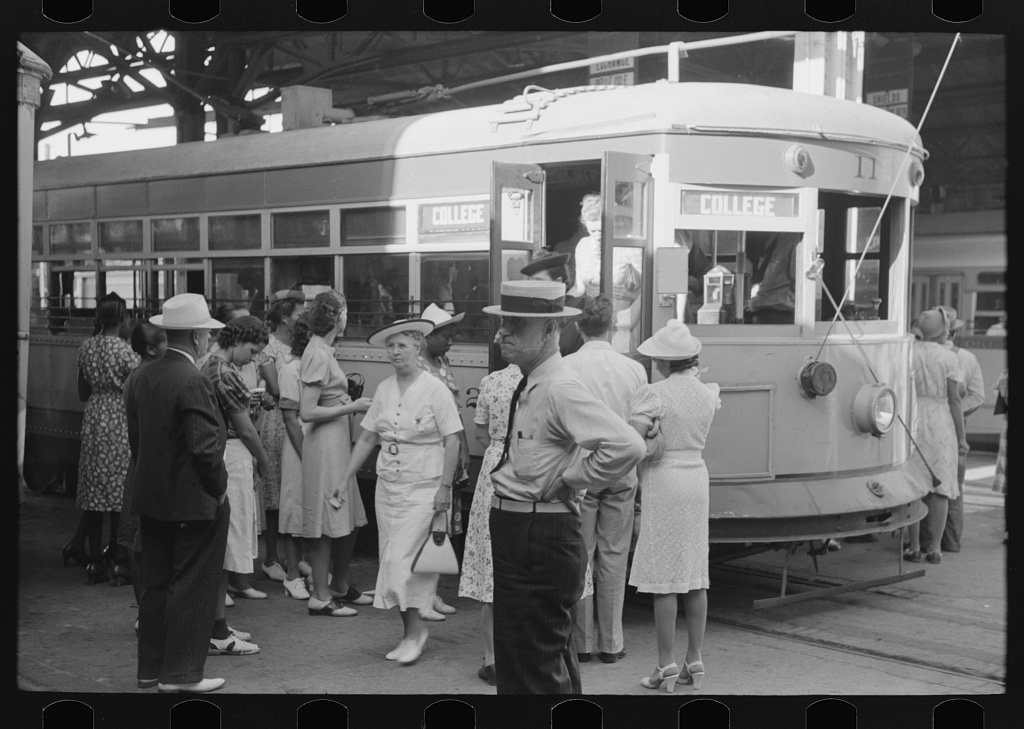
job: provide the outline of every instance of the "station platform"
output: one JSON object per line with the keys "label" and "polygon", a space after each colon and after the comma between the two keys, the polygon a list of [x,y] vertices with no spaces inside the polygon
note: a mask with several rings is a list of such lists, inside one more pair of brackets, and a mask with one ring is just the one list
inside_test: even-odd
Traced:
{"label": "station platform", "polygon": [[[857,694],[985,694],[1005,691],[1006,548],[1003,544],[1003,495],[991,491],[995,454],[980,453],[971,455],[962,553],[946,555],[941,565],[909,565],[912,569],[927,568],[924,577],[884,588],[755,611],[751,601],[778,593],[778,583],[748,573],[777,569],[780,553],[768,552],[712,569],[705,657],[708,673],[700,695]],[[493,695],[495,690],[475,676],[483,658],[478,602],[457,597],[457,577],[442,576],[438,593],[459,611],[444,622],[430,624],[430,637],[420,662],[405,668],[383,659],[402,636],[399,612],[362,607],[354,618],[308,617],[305,602],[286,597],[281,586],[257,573],[252,584],[269,594],[268,600],[237,600],[226,614],[231,625],[253,633],[262,653],[247,657],[209,657],[205,675],[228,679],[220,694],[412,694]],[[74,531],[80,513],[68,497],[30,493],[20,509],[18,568],[18,686],[28,691],[136,692],[136,607],[131,586],[88,585],[83,566],[61,567],[60,549]],[[606,665],[597,656],[581,666],[584,694],[666,696],[640,687],[639,679],[653,670],[657,657],[653,613],[646,597],[631,593],[624,608],[625,659]],[[855,580],[895,568],[897,545],[887,533],[874,543],[845,544],[840,551],[820,558],[822,574]],[[367,591],[374,587],[377,565],[374,557],[356,556],[350,572],[350,582]],[[686,635],[681,605],[677,636],[679,654],[685,650]],[[970,675],[946,670],[957,662],[969,668]],[[808,572],[811,563],[806,557],[796,567]],[[880,653],[881,637],[892,645]],[[677,698],[692,687],[676,687]]]}

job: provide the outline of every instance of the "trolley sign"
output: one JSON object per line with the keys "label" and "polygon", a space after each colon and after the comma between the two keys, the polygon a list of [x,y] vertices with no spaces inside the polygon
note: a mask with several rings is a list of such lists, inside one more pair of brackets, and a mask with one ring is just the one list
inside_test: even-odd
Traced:
{"label": "trolley sign", "polygon": [[810,199],[800,201],[808,193],[802,189],[784,188],[771,188],[767,189],[750,187],[728,188],[679,185],[677,191],[676,226],[686,229],[754,230],[771,231],[803,231],[805,226],[802,214],[803,209],[814,209]]}
{"label": "trolley sign", "polygon": [[424,233],[455,232],[464,231],[487,230],[489,226],[489,202],[480,202],[441,204],[430,204],[420,206],[420,223],[419,232]]}

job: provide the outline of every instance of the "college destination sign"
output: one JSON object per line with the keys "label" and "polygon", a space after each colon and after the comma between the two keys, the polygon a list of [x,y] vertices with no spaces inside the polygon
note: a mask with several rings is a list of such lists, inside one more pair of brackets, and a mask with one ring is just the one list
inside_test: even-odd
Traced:
{"label": "college destination sign", "polygon": [[420,206],[420,233],[430,233],[485,230],[489,229],[489,204],[486,200],[477,202],[442,204],[429,204]]}
{"label": "college destination sign", "polygon": [[758,191],[723,191],[719,192],[686,190],[681,190],[680,214],[699,216],[717,216],[771,218],[799,218],[799,197],[797,193],[773,193]]}

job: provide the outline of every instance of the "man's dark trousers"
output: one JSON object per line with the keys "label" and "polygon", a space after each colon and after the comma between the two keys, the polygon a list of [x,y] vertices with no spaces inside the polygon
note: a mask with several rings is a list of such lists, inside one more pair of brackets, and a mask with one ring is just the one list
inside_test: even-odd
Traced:
{"label": "man's dark trousers", "polygon": [[143,565],[145,588],[140,608],[138,654],[138,679],[158,679],[162,683],[194,683],[203,679],[222,574],[230,511],[229,502],[225,498],[213,520],[185,521],[162,521],[143,516],[141,526]]}
{"label": "man's dark trousers", "polygon": [[573,610],[583,591],[586,567],[586,558],[579,517],[569,513],[523,513],[491,509],[489,522],[493,555],[495,668],[498,694],[555,694],[582,693],[578,660],[572,642]]}

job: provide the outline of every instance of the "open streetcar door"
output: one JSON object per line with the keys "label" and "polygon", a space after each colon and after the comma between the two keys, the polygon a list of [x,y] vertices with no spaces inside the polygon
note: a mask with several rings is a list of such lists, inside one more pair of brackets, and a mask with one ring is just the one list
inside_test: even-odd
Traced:
{"label": "open streetcar door", "polygon": [[[646,302],[651,301],[652,222],[653,178],[651,172],[652,156],[606,151],[603,158],[602,173],[603,219],[601,237],[600,291],[612,299],[615,316],[613,327],[612,345],[615,351],[636,357],[637,346],[651,334],[651,312]],[[577,276],[581,274],[581,263],[577,260]],[[586,286],[588,281],[578,282]]]}
{"label": "open streetcar door", "polygon": [[[525,278],[518,272],[544,244],[545,196],[545,174],[543,168],[534,164],[494,162],[492,164],[490,237],[490,281],[491,303],[500,304],[501,281]],[[502,369],[508,364],[501,358],[500,351],[493,343],[499,323],[496,317],[489,317],[490,342],[489,371]]]}

